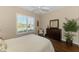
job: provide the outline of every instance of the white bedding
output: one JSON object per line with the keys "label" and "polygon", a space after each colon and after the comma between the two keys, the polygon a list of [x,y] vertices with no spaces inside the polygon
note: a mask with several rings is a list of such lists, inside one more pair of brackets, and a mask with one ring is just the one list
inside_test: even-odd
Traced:
{"label": "white bedding", "polygon": [[16,38],[6,40],[7,46],[7,51],[10,52],[53,52],[54,50],[54,49],[50,41],[47,39],[43,37],[41,37],[37,35],[33,34],[30,34],[28,35]]}

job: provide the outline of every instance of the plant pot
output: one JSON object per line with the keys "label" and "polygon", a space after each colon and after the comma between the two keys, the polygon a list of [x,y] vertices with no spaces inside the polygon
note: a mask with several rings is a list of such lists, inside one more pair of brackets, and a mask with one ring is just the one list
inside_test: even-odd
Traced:
{"label": "plant pot", "polygon": [[68,46],[72,46],[73,42],[72,40],[68,39],[67,38],[66,43]]}

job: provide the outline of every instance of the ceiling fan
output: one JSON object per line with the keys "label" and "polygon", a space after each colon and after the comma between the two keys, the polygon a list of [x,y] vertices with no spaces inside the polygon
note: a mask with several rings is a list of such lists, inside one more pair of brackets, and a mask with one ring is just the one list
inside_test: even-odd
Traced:
{"label": "ceiling fan", "polygon": [[53,8],[51,7],[47,6],[49,7],[45,6],[36,6],[32,8],[34,8],[33,12],[34,11],[37,13],[47,13]]}
{"label": "ceiling fan", "polygon": [[60,8],[61,7],[53,6],[22,6],[21,8],[31,11],[34,13],[39,14],[45,14],[52,11],[52,10]]}

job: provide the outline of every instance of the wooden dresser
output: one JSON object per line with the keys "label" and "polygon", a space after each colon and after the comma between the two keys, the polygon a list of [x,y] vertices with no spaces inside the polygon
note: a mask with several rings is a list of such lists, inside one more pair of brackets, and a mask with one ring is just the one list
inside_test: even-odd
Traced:
{"label": "wooden dresser", "polygon": [[61,41],[61,29],[57,28],[47,28],[46,31],[46,35],[45,36],[49,38],[55,39],[56,40]]}

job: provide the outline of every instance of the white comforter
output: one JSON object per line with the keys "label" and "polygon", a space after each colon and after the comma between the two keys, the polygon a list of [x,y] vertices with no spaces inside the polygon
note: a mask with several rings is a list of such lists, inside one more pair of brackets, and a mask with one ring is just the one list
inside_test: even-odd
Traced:
{"label": "white comforter", "polygon": [[33,34],[31,34],[17,38],[10,39],[6,40],[7,46],[7,51],[10,52],[53,52],[54,50],[54,49],[50,41],[47,39],[43,37],[38,36]]}

